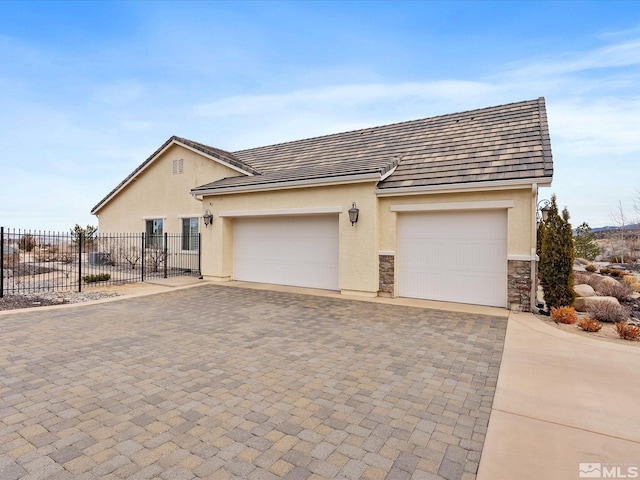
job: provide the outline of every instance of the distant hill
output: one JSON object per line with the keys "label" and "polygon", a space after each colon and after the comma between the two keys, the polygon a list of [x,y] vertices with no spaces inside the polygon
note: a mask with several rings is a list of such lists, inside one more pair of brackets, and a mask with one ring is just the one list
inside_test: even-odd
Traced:
{"label": "distant hill", "polygon": [[[602,227],[592,228],[592,232],[594,233],[612,230],[617,230],[621,227],[613,226],[606,226]],[[625,226],[625,230],[635,230],[640,228],[640,224],[630,224],[632,225],[627,225]]]}

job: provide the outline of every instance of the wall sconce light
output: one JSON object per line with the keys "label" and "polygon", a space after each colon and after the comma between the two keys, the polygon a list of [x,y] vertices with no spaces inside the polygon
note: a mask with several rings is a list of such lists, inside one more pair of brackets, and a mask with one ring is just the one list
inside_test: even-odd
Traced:
{"label": "wall sconce light", "polygon": [[548,216],[550,209],[550,201],[545,199],[540,201],[539,200],[537,207],[537,212],[538,222],[543,221],[541,222],[546,222],[548,218]]}
{"label": "wall sconce light", "polygon": [[207,227],[212,224],[213,220],[213,214],[207,209],[204,214],[203,217],[203,219],[205,227]]}
{"label": "wall sconce light", "polygon": [[349,218],[352,224],[352,226],[358,221],[359,211],[357,207],[355,202],[352,202],[352,207],[348,210]]}

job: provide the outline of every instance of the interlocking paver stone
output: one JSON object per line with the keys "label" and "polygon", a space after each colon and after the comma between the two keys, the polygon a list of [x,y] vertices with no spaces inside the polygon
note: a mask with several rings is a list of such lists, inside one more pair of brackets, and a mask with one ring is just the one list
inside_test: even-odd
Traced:
{"label": "interlocking paver stone", "polygon": [[208,478],[217,479],[240,477],[254,480],[340,478],[424,478],[475,479],[494,393],[506,326],[506,317],[463,314],[358,301],[206,284],[189,289],[107,303],[46,310],[34,310],[0,315],[0,454],[0,478],[12,480],[35,476],[52,480],[110,478],[152,479]]}

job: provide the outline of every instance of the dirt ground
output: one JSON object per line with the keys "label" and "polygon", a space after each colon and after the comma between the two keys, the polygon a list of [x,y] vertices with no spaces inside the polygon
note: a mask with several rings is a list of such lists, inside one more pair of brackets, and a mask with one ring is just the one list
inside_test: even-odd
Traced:
{"label": "dirt ground", "polygon": [[562,324],[557,324],[547,316],[541,315],[536,315],[536,317],[551,326],[567,332],[581,336],[604,341],[640,347],[640,342],[621,339],[617,333],[615,328],[615,324],[611,323],[603,323],[603,328],[598,332],[586,332],[576,325]]}
{"label": "dirt ground", "polygon": [[117,296],[125,296],[159,292],[164,289],[160,286],[147,283],[132,283],[128,284],[88,287],[84,287],[82,292],[46,292],[23,295],[6,295],[0,299],[0,311],[74,303],[79,303]]}

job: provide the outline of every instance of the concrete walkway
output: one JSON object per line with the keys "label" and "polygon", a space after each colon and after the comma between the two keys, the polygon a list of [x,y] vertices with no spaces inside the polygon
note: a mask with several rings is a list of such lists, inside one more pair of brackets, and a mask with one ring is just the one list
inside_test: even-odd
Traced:
{"label": "concrete walkway", "polygon": [[522,480],[596,478],[639,478],[640,468],[640,349],[636,346],[627,346],[586,338],[556,329],[527,314],[512,313],[509,319],[501,367],[488,430],[477,478],[483,480],[516,479]]}

